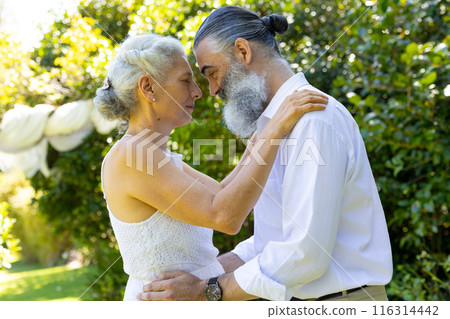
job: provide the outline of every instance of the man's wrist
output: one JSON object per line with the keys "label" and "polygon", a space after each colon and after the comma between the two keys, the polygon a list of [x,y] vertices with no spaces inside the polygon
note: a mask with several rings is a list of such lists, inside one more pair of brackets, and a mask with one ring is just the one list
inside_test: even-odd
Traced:
{"label": "man's wrist", "polygon": [[223,296],[222,295],[222,290],[221,286],[219,282],[219,276],[215,276],[217,277],[213,277],[208,280],[205,286],[205,296],[208,301],[221,301]]}
{"label": "man's wrist", "polygon": [[206,286],[208,282],[208,280],[201,280],[200,283],[199,290],[200,294],[198,295],[197,300],[202,301],[208,301],[205,294],[206,288]]}

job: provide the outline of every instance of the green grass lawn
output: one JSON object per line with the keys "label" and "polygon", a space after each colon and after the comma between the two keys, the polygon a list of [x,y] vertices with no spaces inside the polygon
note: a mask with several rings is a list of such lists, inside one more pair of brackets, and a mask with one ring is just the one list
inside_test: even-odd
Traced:
{"label": "green grass lawn", "polygon": [[18,261],[13,263],[11,269],[0,271],[0,301],[33,301],[56,300],[78,300],[79,296],[89,287],[90,283],[88,278],[94,271],[93,267],[86,267],[75,269],[71,269],[66,266],[62,266],[47,268],[33,264],[25,264]]}

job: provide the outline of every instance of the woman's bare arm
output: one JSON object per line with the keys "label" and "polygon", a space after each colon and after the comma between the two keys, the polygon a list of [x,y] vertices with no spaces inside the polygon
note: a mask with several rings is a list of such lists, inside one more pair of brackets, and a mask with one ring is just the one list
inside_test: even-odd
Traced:
{"label": "woman's bare arm", "polygon": [[[271,140],[282,138],[288,134],[301,116],[308,111],[323,110],[328,101],[326,97],[319,93],[309,91],[304,91],[294,94],[285,100],[280,108],[266,127],[260,134],[255,147],[258,147],[258,155],[263,159],[265,163],[258,162],[251,153],[247,155],[250,163],[240,168],[239,174],[235,176],[221,189],[214,187],[215,183],[202,183],[199,178],[178,169],[173,162],[167,161],[163,151],[158,148],[152,152],[146,153],[151,147],[150,142],[141,154],[144,154],[143,163],[150,163],[154,166],[140,170],[126,165],[125,146],[119,144],[119,161],[116,173],[128,177],[121,180],[124,185],[121,185],[128,195],[175,218],[190,224],[211,228],[230,234],[237,233],[249,212],[253,207],[261,194],[262,189],[258,185],[264,187],[276,156],[278,149],[278,145],[272,145]],[[147,159],[147,155],[152,157]]]}
{"label": "woman's bare arm", "polygon": [[249,155],[253,146],[256,142],[257,138],[255,133],[249,141],[244,153],[239,162],[233,170],[220,182],[218,182],[212,178],[205,174],[201,172],[196,170],[187,164],[183,162],[183,169],[187,174],[196,179],[199,178],[199,181],[216,193],[221,190],[230,183],[239,172]]}

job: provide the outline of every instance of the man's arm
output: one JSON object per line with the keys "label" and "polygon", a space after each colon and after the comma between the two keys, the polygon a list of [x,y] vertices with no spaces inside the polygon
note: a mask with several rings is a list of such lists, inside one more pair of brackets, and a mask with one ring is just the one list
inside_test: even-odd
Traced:
{"label": "man's arm", "polygon": [[[144,292],[140,296],[140,300],[206,300],[205,293],[207,280],[202,280],[186,272],[181,271],[165,272],[158,280],[144,286]],[[222,300],[246,300],[256,298],[245,293],[239,286],[234,278],[233,271],[245,263],[233,252],[229,252],[217,258],[224,269],[226,274],[220,277],[218,281],[222,288],[223,296]],[[251,239],[251,244],[254,242]]]}
{"label": "man's arm", "polygon": [[[208,280],[201,280],[197,277],[189,273],[182,271],[174,271],[170,272],[166,272],[159,278],[151,283],[147,284],[143,287],[144,292],[139,295],[139,299],[146,301],[158,301],[165,300],[169,301],[178,300],[189,300],[206,301],[205,291]],[[237,283],[232,272],[219,277],[218,281],[222,289],[222,300],[248,300],[257,298],[257,297],[247,294]]]}
{"label": "man's arm", "polygon": [[244,262],[241,258],[232,252],[229,252],[225,254],[218,257],[217,259],[224,269],[225,273],[228,273],[232,272],[244,264]]}
{"label": "man's arm", "polygon": [[[239,286],[249,294],[257,295],[263,298],[271,300],[285,300],[290,298],[291,291],[297,290],[305,284],[321,277],[328,268],[336,237],[339,220],[339,215],[344,187],[349,149],[339,133],[327,122],[312,116],[295,128],[290,138],[297,138],[297,146],[288,152],[288,160],[284,176],[282,196],[282,201],[277,203],[282,211],[284,241],[271,241],[264,247],[263,251],[234,272],[235,279]],[[277,202],[275,194],[270,194],[265,189],[264,194]]]}
{"label": "man's arm", "polygon": [[[225,301],[239,300],[239,301],[255,299],[259,297],[250,295],[240,288],[239,284],[237,282],[233,273],[229,273],[227,274],[218,278],[218,280],[222,290],[222,300]],[[206,280],[204,283],[206,284]]]}

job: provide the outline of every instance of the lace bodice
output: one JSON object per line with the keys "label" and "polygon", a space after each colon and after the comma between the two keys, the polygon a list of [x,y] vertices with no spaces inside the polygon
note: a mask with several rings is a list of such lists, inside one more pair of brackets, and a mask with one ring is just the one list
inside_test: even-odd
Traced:
{"label": "lace bodice", "polygon": [[[113,230],[123,259],[124,271],[131,276],[138,278],[144,282],[150,281],[163,271],[182,270],[195,274],[200,278],[224,272],[217,260],[218,249],[213,246],[212,240],[213,230],[188,224],[167,215],[162,212],[158,211],[145,221],[137,223],[129,223],[118,220],[108,206],[109,214]],[[174,153],[166,153],[175,164],[182,170],[182,155]],[[203,270],[208,267],[207,273]]]}
{"label": "lace bodice", "polygon": [[110,212],[111,223],[116,237],[123,260],[124,266],[124,271],[128,274],[146,280],[150,280],[159,273],[166,270],[175,270],[179,269],[191,272],[208,265],[214,262],[218,254],[218,250],[212,244],[213,230],[187,224],[171,217],[158,211],[144,222],[131,224],[120,221]]}

